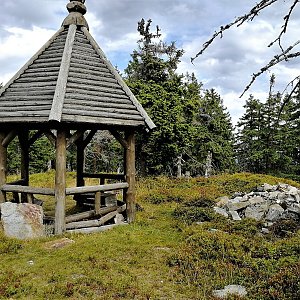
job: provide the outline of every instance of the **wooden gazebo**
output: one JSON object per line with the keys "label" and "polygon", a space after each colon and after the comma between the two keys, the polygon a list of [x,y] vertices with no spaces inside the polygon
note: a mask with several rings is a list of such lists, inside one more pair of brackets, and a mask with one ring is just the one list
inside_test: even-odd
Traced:
{"label": "wooden gazebo", "polygon": [[[53,195],[55,199],[55,234],[61,234],[66,230],[65,200],[67,195],[78,195],[90,192],[95,193],[95,210],[99,209],[101,193],[116,189],[124,189],[127,217],[129,223],[134,220],[135,210],[135,132],[140,129],[147,130],[153,129],[155,125],[112,65],[106,58],[103,52],[89,32],[88,25],[84,17],[86,11],[85,0],[76,0],[66,4],[69,14],[58,31],[54,35],[24,66],[0,91],[0,202],[6,202],[6,192],[21,193],[23,201],[31,201],[33,194],[40,194]],[[84,174],[84,150],[98,130],[109,130],[124,148],[124,174]],[[43,135],[47,136],[55,146],[56,155],[55,180],[55,189],[34,187],[29,186],[29,157],[30,145]],[[7,146],[17,135],[19,139],[21,148],[21,180],[13,183],[6,183],[7,159]],[[73,188],[66,188],[66,148],[73,143],[77,146],[77,186]],[[84,186],[84,177],[96,177],[102,180],[100,184],[95,186]],[[119,179],[121,183],[105,184],[104,178],[113,179]]]}

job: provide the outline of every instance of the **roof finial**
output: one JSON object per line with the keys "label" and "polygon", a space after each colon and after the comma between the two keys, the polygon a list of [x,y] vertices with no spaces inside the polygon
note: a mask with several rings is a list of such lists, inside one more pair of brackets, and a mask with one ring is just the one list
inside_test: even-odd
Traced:
{"label": "roof finial", "polygon": [[85,15],[87,11],[85,4],[84,6],[85,0],[70,0],[70,3],[67,4],[67,8],[69,12],[69,14],[62,24],[62,26],[68,26],[72,24],[79,26],[84,26],[88,28],[88,24],[84,17],[84,13]]}

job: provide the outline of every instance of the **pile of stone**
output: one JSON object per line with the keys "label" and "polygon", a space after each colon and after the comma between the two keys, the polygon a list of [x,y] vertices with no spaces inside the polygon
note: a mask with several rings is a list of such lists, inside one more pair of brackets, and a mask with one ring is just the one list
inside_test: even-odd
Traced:
{"label": "pile of stone", "polygon": [[280,220],[291,219],[291,220],[300,221],[300,190],[293,186],[286,184],[270,185],[266,183],[247,194],[245,193],[235,193],[231,199],[228,197],[223,197],[219,198],[219,201],[214,208],[215,212],[233,220],[240,220],[243,218],[251,218],[260,221],[265,221],[267,226],[271,226],[274,223]]}

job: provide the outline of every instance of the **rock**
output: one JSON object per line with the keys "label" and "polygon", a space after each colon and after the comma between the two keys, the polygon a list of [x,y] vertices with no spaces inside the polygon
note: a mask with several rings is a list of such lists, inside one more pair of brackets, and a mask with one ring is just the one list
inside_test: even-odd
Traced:
{"label": "rock", "polygon": [[118,225],[123,224],[125,219],[124,220],[124,216],[122,214],[118,213],[115,217],[114,219],[114,223]]}
{"label": "rock", "polygon": [[297,195],[299,191],[296,187],[290,186],[288,186],[287,190],[289,195]]}
{"label": "rock", "polygon": [[261,231],[263,234],[268,234],[270,232],[268,228],[262,228]]}
{"label": "rock", "polygon": [[240,221],[241,219],[241,218],[237,212],[238,211],[229,211],[229,213],[234,221]]}
{"label": "rock", "polygon": [[263,209],[261,209],[261,207],[250,206],[246,208],[245,213],[245,217],[248,218],[254,219],[258,221],[262,220],[265,214],[265,210]]}
{"label": "rock", "polygon": [[62,239],[51,241],[46,243],[44,246],[47,249],[60,249],[66,247],[68,245],[75,243],[75,241],[71,239],[67,238],[62,238]]}
{"label": "rock", "polygon": [[300,197],[299,193],[295,195],[294,194],[294,198],[297,203],[300,203]]}
{"label": "rock", "polygon": [[263,220],[272,224],[273,223],[281,219],[291,219],[300,222],[300,189],[287,184],[271,185],[266,183],[254,191],[247,194],[243,193],[235,193],[232,199],[228,199],[228,197],[220,198],[216,208],[214,208],[215,212],[219,213],[225,216],[229,215],[234,220],[240,220],[240,218],[252,218],[258,221]]}
{"label": "rock", "polygon": [[277,186],[269,185],[271,184],[264,183],[262,187],[263,187],[263,191],[268,192],[275,191],[277,190]]}
{"label": "rock", "polygon": [[1,209],[1,217],[5,235],[9,237],[12,237],[20,239],[29,239],[41,237],[45,236],[43,221],[43,211],[42,207],[37,205],[25,203],[18,204],[9,202],[5,202],[0,205]]}
{"label": "rock", "polygon": [[216,204],[217,207],[221,207],[226,205],[229,201],[229,197],[225,196],[224,196],[222,197],[221,197],[217,199],[218,201]]}
{"label": "rock", "polygon": [[[249,201],[243,202],[232,202],[230,201],[226,206],[229,211],[237,211],[245,208],[250,205],[250,202]],[[233,199],[234,200],[237,198]]]}
{"label": "rock", "polygon": [[214,290],[213,292],[213,296],[216,297],[224,299],[230,295],[237,295],[241,297],[243,297],[247,295],[247,293],[246,288],[240,285],[227,285],[229,286],[225,286],[225,288],[220,290]]}
{"label": "rock", "polygon": [[274,199],[274,200],[278,198],[278,197],[281,193],[278,191],[274,191],[270,192],[268,196],[270,199]]}
{"label": "rock", "polygon": [[228,214],[225,209],[219,207],[215,207],[213,208],[215,212],[216,213],[222,215],[227,218],[228,218]]}
{"label": "rock", "polygon": [[289,212],[290,212],[300,215],[300,205],[298,204],[294,204],[287,209]]}
{"label": "rock", "polygon": [[282,191],[287,190],[289,185],[288,184],[280,183],[279,184],[277,188],[278,190]]}
{"label": "rock", "polygon": [[252,205],[260,204],[265,202],[265,199],[263,197],[259,196],[255,196],[249,199],[249,203]]}
{"label": "rock", "polygon": [[266,220],[269,221],[273,222],[279,220],[282,215],[284,211],[284,209],[278,204],[274,204],[272,205],[271,205],[266,216]]}

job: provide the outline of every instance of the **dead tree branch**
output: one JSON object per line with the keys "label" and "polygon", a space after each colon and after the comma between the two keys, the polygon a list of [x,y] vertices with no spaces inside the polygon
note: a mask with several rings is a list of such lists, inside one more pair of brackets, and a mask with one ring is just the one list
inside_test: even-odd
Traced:
{"label": "dead tree branch", "polygon": [[[292,45],[285,49],[282,45],[282,39],[283,35],[287,32],[288,26],[295,8],[300,1],[300,0],[290,0],[294,2],[292,2],[287,13],[283,18],[283,22],[282,29],[275,40],[274,40],[267,46],[270,47],[274,46],[274,44],[278,44],[281,52],[273,57],[271,60],[256,73],[253,74],[250,83],[246,87],[242,93],[240,97],[241,97],[247,92],[258,77],[271,68],[279,63],[283,61],[287,61],[293,58],[300,56],[300,52],[291,52],[300,42],[298,41]],[[235,26],[240,26],[246,22],[254,20],[259,14],[263,10],[269,7],[273,4],[280,1],[278,0],[263,0],[258,3],[246,14],[242,16],[238,17],[232,22],[220,27],[219,31],[217,31],[213,34],[211,38],[202,45],[202,49],[193,57],[191,58],[191,62],[192,62],[206,51],[206,50],[214,41],[218,37],[222,38],[225,31]],[[300,80],[300,77],[296,77],[295,80],[297,79]]]}

